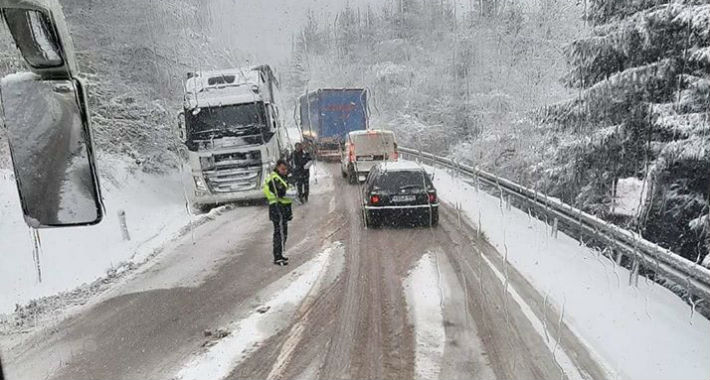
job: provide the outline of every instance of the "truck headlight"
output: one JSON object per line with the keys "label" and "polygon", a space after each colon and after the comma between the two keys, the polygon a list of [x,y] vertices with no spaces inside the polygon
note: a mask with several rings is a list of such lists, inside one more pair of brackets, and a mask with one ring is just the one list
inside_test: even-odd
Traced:
{"label": "truck headlight", "polygon": [[207,186],[203,178],[199,176],[193,176],[193,178],[196,190],[201,191],[208,191]]}
{"label": "truck headlight", "polygon": [[207,156],[205,157],[200,157],[200,164],[202,169],[210,169],[214,168],[215,164],[214,157],[212,156]]}

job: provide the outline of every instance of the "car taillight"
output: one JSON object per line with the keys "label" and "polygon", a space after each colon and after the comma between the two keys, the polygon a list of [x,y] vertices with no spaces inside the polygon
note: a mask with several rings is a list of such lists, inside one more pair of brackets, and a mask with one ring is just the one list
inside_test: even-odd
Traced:
{"label": "car taillight", "polygon": [[436,198],[436,193],[428,193],[429,203],[436,203],[437,197]]}
{"label": "car taillight", "polygon": [[373,204],[378,204],[380,201],[380,197],[377,195],[371,195],[370,198],[370,203]]}
{"label": "car taillight", "polygon": [[351,162],[355,162],[355,152],[354,147],[355,146],[351,145],[349,147],[349,161]]}
{"label": "car taillight", "polygon": [[399,156],[398,150],[397,152],[395,149],[393,156],[393,160],[396,161],[398,160]]}

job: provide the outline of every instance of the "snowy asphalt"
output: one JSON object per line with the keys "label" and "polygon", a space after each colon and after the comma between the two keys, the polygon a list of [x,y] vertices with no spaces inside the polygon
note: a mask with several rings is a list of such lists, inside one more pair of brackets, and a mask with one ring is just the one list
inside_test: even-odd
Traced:
{"label": "snowy asphalt", "polygon": [[203,367],[224,378],[343,378],[550,379],[605,378],[605,374],[552,308],[543,308],[544,298],[487,243],[451,208],[443,205],[439,227],[365,229],[361,221],[358,188],[340,179],[337,166],[329,166],[332,177],[324,177],[314,188],[310,203],[296,207],[287,245],[291,263],[287,268],[270,265],[271,226],[264,207],[245,207],[228,210],[165,247],[164,253],[82,311],[25,338],[2,353],[8,379],[189,378],[190,368]]}

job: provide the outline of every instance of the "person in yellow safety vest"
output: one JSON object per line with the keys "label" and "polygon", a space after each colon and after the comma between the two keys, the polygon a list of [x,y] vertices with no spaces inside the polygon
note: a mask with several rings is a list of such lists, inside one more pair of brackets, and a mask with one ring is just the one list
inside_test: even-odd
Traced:
{"label": "person in yellow safety vest", "polygon": [[279,265],[288,265],[288,258],[283,255],[286,240],[288,233],[288,223],[292,218],[292,200],[285,195],[289,186],[286,180],[288,172],[288,164],[283,160],[278,160],[273,172],[267,178],[263,187],[263,191],[269,204],[269,218],[273,223],[274,227],[273,240],[273,250],[274,264]]}

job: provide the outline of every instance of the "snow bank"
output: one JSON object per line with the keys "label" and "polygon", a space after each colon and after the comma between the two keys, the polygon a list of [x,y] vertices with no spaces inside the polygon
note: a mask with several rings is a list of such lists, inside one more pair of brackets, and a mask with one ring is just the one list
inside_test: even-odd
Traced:
{"label": "snow bank", "polygon": [[564,321],[590,349],[595,357],[603,359],[604,365],[616,373],[619,378],[638,379],[706,379],[710,371],[710,321],[690,309],[685,303],[670,291],[650,281],[640,281],[638,287],[628,286],[628,270],[619,267],[592,249],[582,246],[574,239],[560,232],[558,239],[551,238],[549,228],[542,222],[517,209],[506,210],[500,199],[482,191],[477,193],[475,188],[452,176],[443,169],[433,169],[436,173],[434,181],[441,199],[450,203],[460,203],[465,215],[480,229],[499,252],[507,252],[509,262],[514,267],[559,310],[564,310]]}
{"label": "snow bank", "polygon": [[435,261],[431,254],[425,253],[405,280],[404,285],[406,298],[409,309],[409,316],[415,328],[415,379],[433,379],[438,378],[441,372],[441,365],[446,339],[443,318],[441,289],[439,285],[439,276]]}
{"label": "snow bank", "polygon": [[[224,330],[228,334],[207,350],[193,357],[177,374],[175,378],[184,380],[193,379],[222,379],[227,377],[233,369],[264,341],[280,332],[295,314],[299,318],[298,305],[308,299],[315,300],[315,295],[324,285],[335,280],[336,276],[327,276],[329,265],[337,258],[341,263],[344,256],[344,247],[342,243],[336,242],[322,251],[313,259],[294,270],[266,288],[255,299],[269,299],[263,305],[243,319],[234,322]],[[343,266],[337,266],[336,271],[340,270]]]}
{"label": "snow bank", "polygon": [[[24,223],[13,174],[9,170],[0,171],[0,237],[0,297],[0,314],[13,311],[15,304],[24,304],[33,299],[69,290],[105,275],[108,270],[126,261],[140,262],[144,260],[165,242],[176,236],[181,228],[190,223],[183,197],[183,189],[179,174],[160,176],[150,175],[131,169],[129,165],[119,159],[101,156],[99,163],[101,181],[106,210],[103,222],[95,226],[39,230],[39,258],[42,282],[38,282],[38,272],[33,256],[34,241],[32,231]],[[119,210],[125,211],[130,241],[124,241],[118,215]]]}
{"label": "snow bank", "polygon": [[648,186],[644,182],[644,181],[634,177],[618,179],[617,185],[615,202],[612,212],[619,215],[634,216],[638,213],[639,208],[642,206],[646,196]]}

